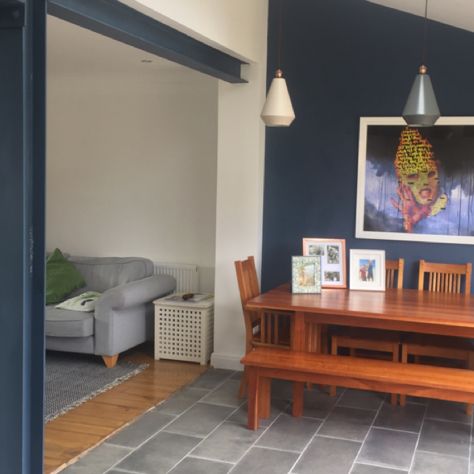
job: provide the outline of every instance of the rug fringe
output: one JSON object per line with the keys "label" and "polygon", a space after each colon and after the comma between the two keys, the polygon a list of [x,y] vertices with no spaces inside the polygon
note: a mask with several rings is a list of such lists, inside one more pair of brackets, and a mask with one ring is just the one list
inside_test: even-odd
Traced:
{"label": "rug fringe", "polygon": [[112,382],[84,397],[68,405],[59,411],[45,417],[45,423],[49,423],[49,422],[66,413],[72,409],[77,407],[92,399],[101,394],[109,390],[122,383],[128,379],[140,373],[150,365],[146,363],[138,366],[135,370],[116,379]]}

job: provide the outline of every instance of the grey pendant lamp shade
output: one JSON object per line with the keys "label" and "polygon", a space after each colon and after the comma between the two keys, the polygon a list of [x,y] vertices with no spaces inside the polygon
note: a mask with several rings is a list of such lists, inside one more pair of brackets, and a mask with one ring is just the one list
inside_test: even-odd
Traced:
{"label": "grey pendant lamp shade", "polygon": [[424,65],[426,53],[427,25],[427,18],[428,0],[425,1],[424,36],[423,41],[422,64],[412,86],[405,106],[402,115],[408,126],[417,127],[424,127],[433,126],[440,116],[440,112],[432,85],[430,77],[427,73],[427,67]]}
{"label": "grey pendant lamp shade", "polygon": [[295,114],[293,108],[286,81],[280,68],[282,47],[283,15],[283,0],[279,1],[279,18],[278,45],[277,49],[278,57],[278,68],[272,81],[268,91],[266,100],[261,113],[261,117],[266,126],[271,127],[289,127],[295,118]]}
{"label": "grey pendant lamp shade", "polygon": [[265,103],[261,113],[261,117],[266,126],[273,127],[287,127],[292,123],[295,118],[294,112],[288,90],[286,82],[282,75],[282,71],[278,69],[269,89]]}
{"label": "grey pendant lamp shade", "polygon": [[418,127],[422,127],[433,126],[440,116],[440,112],[432,85],[430,77],[427,73],[427,68],[422,65],[419,70],[419,74],[417,75],[413,84],[403,111],[402,115],[409,126]]}

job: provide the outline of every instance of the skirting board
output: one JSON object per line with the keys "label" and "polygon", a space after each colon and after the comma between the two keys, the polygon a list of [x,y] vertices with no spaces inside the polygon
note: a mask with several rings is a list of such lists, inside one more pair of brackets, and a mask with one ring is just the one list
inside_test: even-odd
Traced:
{"label": "skirting board", "polygon": [[214,352],[211,356],[211,366],[215,368],[225,369],[229,370],[242,371],[243,367],[239,360],[243,357],[243,355],[239,356],[235,355],[223,354],[219,354]]}

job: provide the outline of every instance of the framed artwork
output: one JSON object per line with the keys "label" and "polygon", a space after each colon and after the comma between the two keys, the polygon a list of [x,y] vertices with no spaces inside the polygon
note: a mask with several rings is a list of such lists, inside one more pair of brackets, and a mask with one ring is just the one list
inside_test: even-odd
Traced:
{"label": "framed artwork", "polygon": [[385,250],[380,250],[350,249],[350,289],[359,290],[385,291]]}
{"label": "framed artwork", "polygon": [[292,256],[292,293],[321,293],[321,256]]}
{"label": "framed artwork", "polygon": [[346,258],[345,239],[311,238],[303,238],[303,256],[321,256],[321,283],[323,288],[346,288]]}
{"label": "framed artwork", "polygon": [[441,117],[434,127],[412,128],[407,126],[402,118],[392,117],[367,118],[362,116],[360,123],[356,226],[356,237],[365,238],[466,244],[474,244],[474,117]]}

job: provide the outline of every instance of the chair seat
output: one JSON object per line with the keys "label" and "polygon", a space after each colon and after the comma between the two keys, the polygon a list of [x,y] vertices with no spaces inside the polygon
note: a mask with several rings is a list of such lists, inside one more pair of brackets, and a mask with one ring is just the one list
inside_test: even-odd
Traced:
{"label": "chair seat", "polygon": [[51,337],[86,337],[94,335],[94,312],[83,312],[67,310],[57,309],[53,306],[47,306],[45,313],[45,335]]}
{"label": "chair seat", "polygon": [[446,336],[429,335],[409,333],[402,336],[402,343],[422,346],[431,346],[443,348],[448,348],[460,350],[473,351],[474,349],[474,342],[472,339],[456,337]]}
{"label": "chair seat", "polygon": [[347,338],[351,338],[363,340],[375,340],[389,342],[393,343],[400,342],[400,333],[396,331],[383,330],[377,329],[364,328],[346,327],[335,327],[333,334],[339,337]]}

